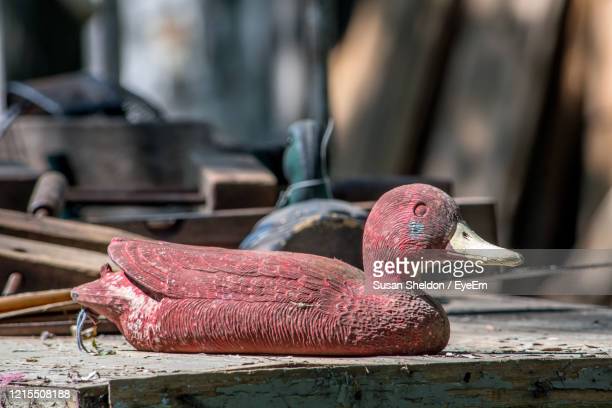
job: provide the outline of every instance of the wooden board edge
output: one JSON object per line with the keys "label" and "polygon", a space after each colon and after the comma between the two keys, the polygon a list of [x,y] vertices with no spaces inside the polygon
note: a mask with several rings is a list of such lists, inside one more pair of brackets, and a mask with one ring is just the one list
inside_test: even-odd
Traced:
{"label": "wooden board edge", "polygon": [[109,399],[112,406],[156,406],[160,404],[181,404],[221,406],[225,404],[276,405],[281,401],[291,405],[298,404],[347,405],[378,402],[388,406],[405,406],[406,402],[425,406],[438,406],[446,404],[501,404],[521,406],[525,404],[587,402],[602,403],[612,388],[609,379],[612,374],[612,358],[599,359],[585,358],[548,360],[535,358],[518,360],[452,362],[436,364],[397,364],[297,367],[250,369],[235,371],[169,375],[141,378],[110,379],[109,384]]}

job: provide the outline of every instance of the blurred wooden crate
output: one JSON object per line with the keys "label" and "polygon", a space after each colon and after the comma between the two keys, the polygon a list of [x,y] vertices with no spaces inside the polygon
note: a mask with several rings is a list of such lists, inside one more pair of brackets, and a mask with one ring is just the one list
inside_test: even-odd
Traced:
{"label": "blurred wooden crate", "polygon": [[70,166],[78,186],[104,189],[115,188],[133,189],[144,188],[198,188],[198,170],[204,155],[214,150],[213,129],[205,123],[187,122],[130,124],[121,119],[98,117],[60,120],[55,118],[30,116],[18,119],[5,137],[0,142],[0,160],[23,162],[39,172],[50,168],[53,161],[56,166]]}
{"label": "blurred wooden crate", "polygon": [[39,172],[27,166],[13,163],[0,163],[0,208],[4,208],[23,211],[26,209],[31,192],[37,179],[40,174]]}

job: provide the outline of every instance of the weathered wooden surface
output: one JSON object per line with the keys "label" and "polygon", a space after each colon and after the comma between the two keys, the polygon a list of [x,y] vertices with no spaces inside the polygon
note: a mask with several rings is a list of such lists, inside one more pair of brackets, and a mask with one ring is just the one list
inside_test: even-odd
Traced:
{"label": "weathered wooden surface", "polygon": [[21,212],[0,209],[0,233],[18,238],[22,238],[90,250],[106,253],[106,248],[113,237],[120,236],[130,236],[137,239],[139,235],[109,227],[94,225],[75,221],[63,220],[55,218],[41,218]]}
{"label": "weathered wooden surface", "polygon": [[96,279],[99,275],[100,266],[109,261],[107,256],[98,252],[25,239],[0,234],[0,282],[6,281],[10,272],[19,271],[23,277],[22,289],[28,291],[72,287]]}
{"label": "weathered wooden surface", "polygon": [[35,338],[0,338],[0,374],[23,374],[25,378],[17,383],[28,388],[40,386],[71,389],[73,400],[84,405],[96,401],[99,405],[128,406],[269,406],[350,406],[373,405],[396,406],[548,406],[552,407],[609,406],[612,389],[612,310],[525,299],[480,296],[464,299],[451,299],[445,306],[451,316],[451,343],[440,355],[411,357],[319,358],[291,356],[208,355],[163,354],[134,351],[120,336],[100,336],[97,342],[104,355],[87,355],[77,352],[74,339],[59,337],[42,340]]}

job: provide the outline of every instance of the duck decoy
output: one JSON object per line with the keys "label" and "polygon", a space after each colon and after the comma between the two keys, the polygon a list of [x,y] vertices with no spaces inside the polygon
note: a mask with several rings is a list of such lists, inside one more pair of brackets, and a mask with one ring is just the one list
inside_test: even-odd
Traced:
{"label": "duck decoy", "polygon": [[72,298],[86,309],[111,320],[136,349],[161,352],[183,352],[324,355],[380,355],[437,353],[445,347],[449,338],[450,328],[445,310],[423,291],[396,290],[373,293],[366,287],[371,280],[374,261],[391,259],[401,256],[416,256],[424,249],[445,249],[456,256],[475,257],[474,248],[497,248],[497,254],[490,263],[516,265],[522,258],[517,253],[487,244],[465,225],[452,198],[440,190],[429,185],[413,184],[396,188],[386,193],[377,201],[367,219],[363,241],[364,271],[338,260],[310,254],[201,247],[117,238],[110,243],[107,253],[120,270],[114,273],[108,265],[102,266],[100,279],[72,289]]}
{"label": "duck decoy", "polygon": [[[289,134],[287,146],[283,155],[283,172],[289,184],[279,199],[276,210],[260,220],[239,246],[243,249],[298,252],[338,258],[356,267],[361,267],[362,259],[360,250],[364,224],[367,217],[366,211],[345,201],[333,199],[327,171],[327,148],[333,129],[333,121],[324,129],[319,122],[312,120],[302,120],[292,124],[288,130]],[[320,245],[321,241],[327,244]]]}

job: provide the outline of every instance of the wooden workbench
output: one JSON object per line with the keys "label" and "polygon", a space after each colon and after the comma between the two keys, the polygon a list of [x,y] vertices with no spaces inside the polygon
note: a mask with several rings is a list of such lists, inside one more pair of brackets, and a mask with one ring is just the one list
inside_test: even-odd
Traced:
{"label": "wooden workbench", "polygon": [[[74,407],[140,407],[163,406],[171,407],[312,406],[463,406],[612,406],[612,310],[588,306],[571,305],[520,298],[489,297],[449,299],[445,306],[451,316],[451,342],[441,355],[412,357],[322,358],[291,356],[205,355],[168,354],[137,352],[119,336],[99,336],[96,342],[103,355],[93,356],[78,352],[73,338],[57,337],[48,339],[7,337],[0,338],[0,383],[9,376],[23,377],[9,386],[30,389],[42,387],[70,389],[70,400],[39,401],[39,406]],[[26,401],[13,399],[8,406],[28,406]],[[7,388],[0,397],[6,404]]]}

